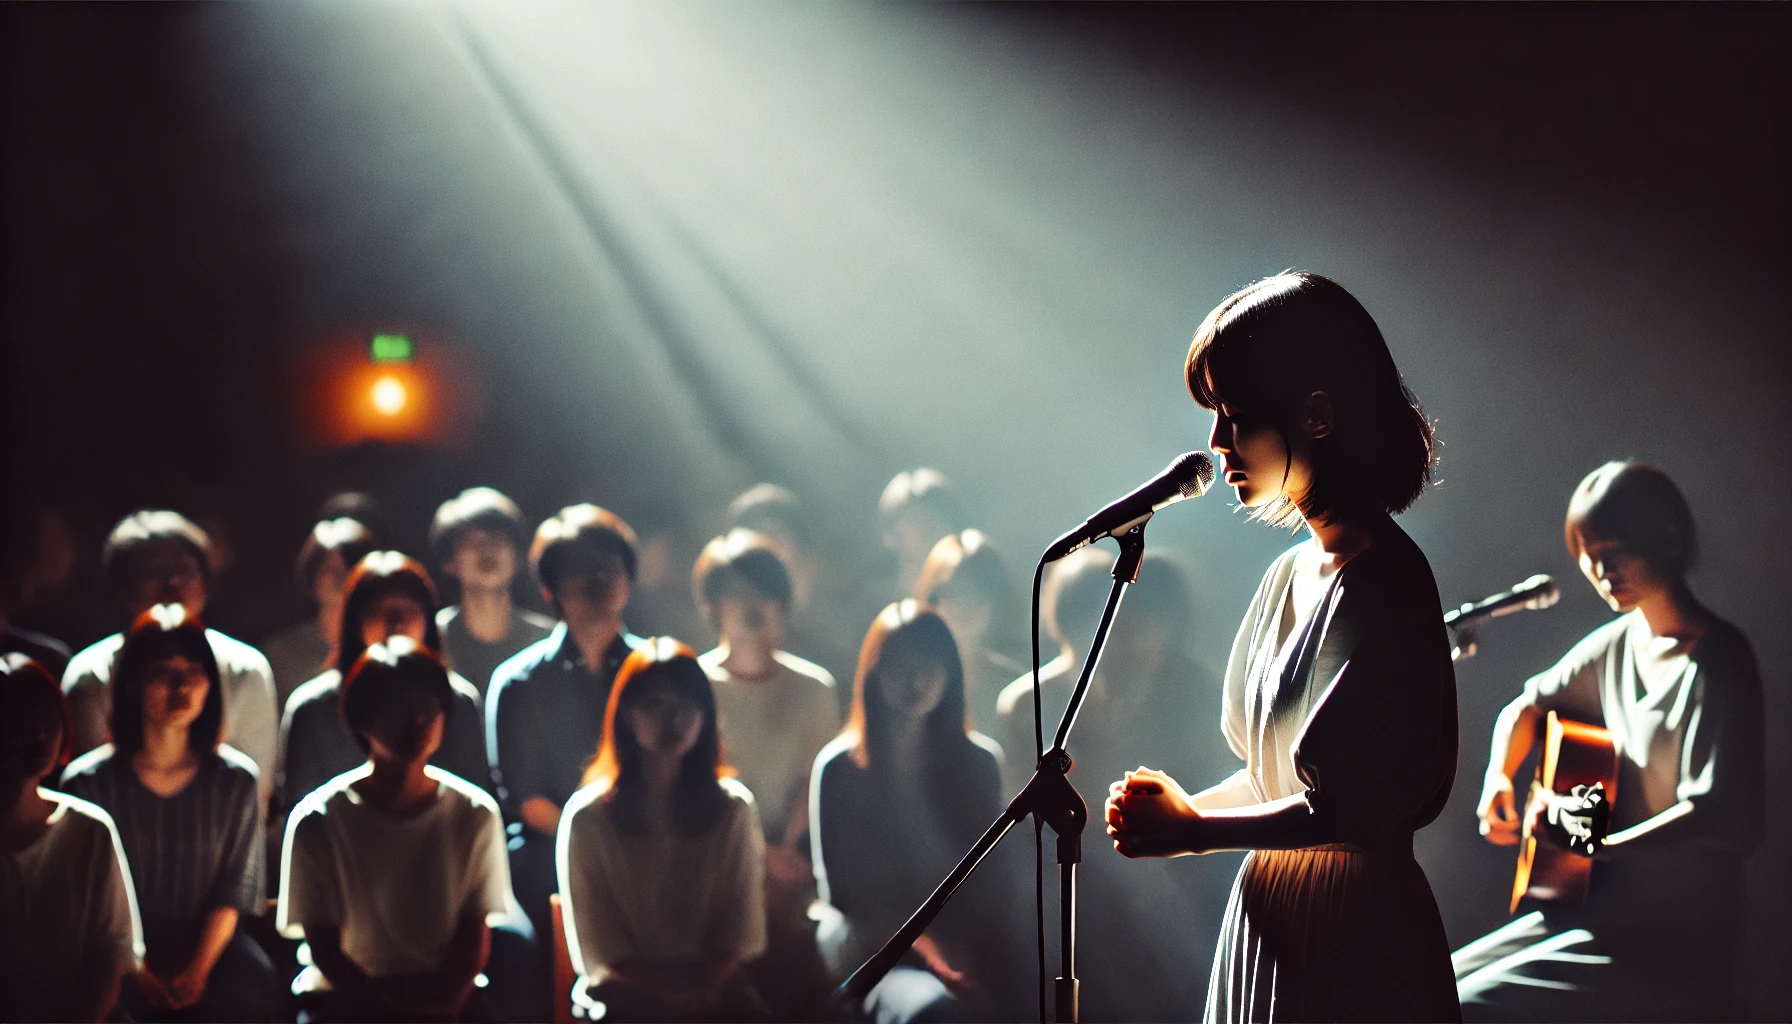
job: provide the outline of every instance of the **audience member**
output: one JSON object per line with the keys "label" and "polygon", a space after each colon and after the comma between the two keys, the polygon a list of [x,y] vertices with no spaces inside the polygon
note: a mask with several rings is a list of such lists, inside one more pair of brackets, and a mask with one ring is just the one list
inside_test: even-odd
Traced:
{"label": "audience member", "polygon": [[1014,602],[1006,562],[981,530],[969,529],[940,538],[930,553],[920,574],[914,597],[933,608],[947,622],[960,649],[965,671],[966,704],[973,724],[994,730],[998,697],[1006,685],[1027,668],[1023,663],[1005,651],[1007,638],[1012,634]]}
{"label": "audience member", "polygon": [[[281,874],[278,924],[283,935],[307,941],[311,964],[292,986],[310,1020],[461,1020],[503,1015],[498,1005],[517,1003],[517,987],[530,977],[521,934],[502,925],[520,923],[509,884],[502,819],[494,800],[477,786],[427,763],[443,741],[446,723],[463,710],[440,658],[402,634],[369,646],[345,674],[341,701],[343,716],[368,757],[363,766],[335,777],[300,801],[289,821]],[[491,982],[482,996],[474,995],[482,968]]]}
{"label": "audience member", "polygon": [[344,517],[316,522],[297,557],[296,574],[299,590],[313,606],[314,616],[268,637],[262,648],[270,663],[279,707],[283,709],[297,687],[330,667],[331,656],[337,649],[347,577],[364,556],[375,549],[375,539],[366,526],[356,520]]}
{"label": "audience member", "polygon": [[897,594],[899,598],[913,594],[925,562],[940,538],[963,528],[963,513],[953,483],[942,473],[929,467],[900,472],[885,487],[878,504],[878,519],[884,547],[897,559]]}
{"label": "audience member", "polygon": [[675,636],[701,649],[714,639],[713,629],[691,599],[689,568],[701,550],[688,539],[693,535],[686,527],[687,510],[684,504],[658,500],[637,500],[631,504],[627,520],[636,531],[636,573],[631,589],[628,610],[630,626],[638,635]]}
{"label": "audience member", "polygon": [[600,746],[581,789],[567,802],[558,837],[557,865],[569,953],[583,975],[580,1002],[604,1005],[607,1018],[622,1020],[730,1021],[764,1018],[764,1007],[740,967],[766,950],[764,838],[751,793],[722,766],[715,695],[692,649],[668,637],[644,641],[624,662],[611,689]]}
{"label": "audience member", "polygon": [[20,626],[11,619],[13,615],[31,603],[47,573],[42,552],[50,538],[48,513],[40,509],[28,510],[0,517],[0,654],[19,653],[35,661],[55,678],[60,679],[70,657],[70,648],[59,640]]}
{"label": "audience member", "polygon": [[[128,515],[113,528],[102,550],[102,566],[113,594],[128,615],[127,626],[156,604],[181,604],[194,619],[204,612],[211,575],[209,541],[205,533],[183,516],[168,510],[147,510]],[[259,776],[259,792],[265,807],[276,776],[280,723],[270,665],[259,650],[210,628],[205,632],[220,672],[224,739],[254,762]],[[70,661],[61,685],[69,700],[75,751],[81,754],[108,741],[112,699],[110,682],[114,661],[125,640],[123,632],[106,637],[77,653]]]}
{"label": "audience member", "polygon": [[[341,683],[347,671],[371,645],[404,635],[433,653],[440,651],[440,636],[435,624],[436,596],[426,569],[398,552],[380,551],[365,556],[349,576],[333,667],[297,688],[288,702],[282,722],[285,756],[282,782],[283,806],[292,808],[308,793],[365,761],[365,747],[355,737],[341,713]],[[482,705],[477,691],[469,681],[451,672],[452,709],[446,720],[444,738],[430,763],[488,792],[492,788],[484,743]]]}
{"label": "audience member", "polygon": [[0,822],[0,1019],[23,1021],[102,1021],[111,1015],[123,978],[136,970],[143,949],[129,869],[109,814],[85,800],[41,788],[43,782],[67,763],[71,752],[69,714],[57,684],[41,666],[18,653],[0,654],[0,798],[5,800],[5,817]]}
{"label": "audience member", "polygon": [[514,605],[512,589],[525,545],[526,530],[520,509],[509,497],[489,487],[473,487],[442,504],[436,511],[430,532],[430,549],[445,574],[459,582],[460,601],[437,612],[436,622],[442,638],[442,653],[449,668],[470,680],[484,698],[496,668],[506,659],[547,636],[554,626],[553,620]]}
{"label": "audience member", "polygon": [[121,1004],[133,1019],[266,1021],[277,1013],[275,974],[269,958],[238,926],[241,916],[261,914],[266,886],[263,817],[254,763],[221,740],[223,704],[219,669],[202,623],[179,604],[156,605],[137,619],[118,655],[112,679],[112,742],[81,755],[64,772],[61,788],[104,809],[112,818],[135,879],[146,953],[142,964],[126,982]]}
{"label": "audience member", "polygon": [[809,776],[817,753],[841,730],[841,720],[834,679],[826,670],[781,649],[791,598],[790,578],[779,555],[762,536],[740,528],[708,543],[693,571],[694,594],[703,613],[721,635],[720,645],[699,659],[714,686],[724,746],[740,781],[753,792],[766,839],[768,954],[753,967],[762,991],[775,1000],[781,1017],[804,1012],[826,986],[825,970],[817,958],[808,907],[814,897],[812,868],[807,858]]}
{"label": "audience member", "polygon": [[550,934],[549,897],[557,887],[553,850],[564,804],[580,786],[584,768],[601,737],[611,686],[618,670],[640,639],[625,632],[622,619],[635,571],[634,532],[616,514],[588,503],[565,508],[539,526],[531,550],[531,564],[547,601],[561,621],[549,635],[502,664],[494,674],[487,710],[487,739],[493,773],[507,815],[518,824],[512,847],[512,873],[517,894],[540,934]]}
{"label": "audience member", "polygon": [[[844,931],[822,936],[838,972],[857,965],[899,928],[1002,810],[1000,748],[965,725],[962,665],[950,630],[936,613],[910,599],[885,608],[865,636],[847,729],[816,758],[811,793],[812,854],[819,896],[843,917]],[[914,946],[913,954],[874,990],[862,1011],[879,1020],[959,1020],[983,1017],[1013,1007],[1013,967],[998,958],[1014,944],[1003,928],[1009,881],[1002,866],[991,865],[969,883]]]}

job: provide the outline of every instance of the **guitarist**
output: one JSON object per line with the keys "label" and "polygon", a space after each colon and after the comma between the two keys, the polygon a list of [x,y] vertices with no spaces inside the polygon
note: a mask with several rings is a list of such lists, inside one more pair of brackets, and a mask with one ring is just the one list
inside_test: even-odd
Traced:
{"label": "guitarist", "polygon": [[1685,579],[1695,553],[1695,530],[1686,499],[1661,469],[1637,462],[1610,462],[1585,477],[1571,497],[1565,525],[1565,543],[1586,577],[1619,617],[1593,631],[1553,667],[1527,681],[1522,694],[1500,712],[1494,727],[1487,776],[1477,810],[1481,833],[1496,845],[1516,845],[1528,815],[1540,843],[1571,844],[1567,823],[1581,808],[1572,795],[1524,791],[1513,777],[1537,743],[1546,713],[1610,730],[1617,752],[1617,776],[1607,835],[1597,856],[1585,905],[1539,904],[1546,929],[1537,948],[1563,949],[1564,930],[1582,927],[1592,934],[1578,957],[1538,957],[1482,992],[1465,992],[1465,1013],[1507,1019],[1721,1020],[1741,1017],[1732,984],[1744,917],[1744,859],[1761,841],[1765,820],[1763,698],[1756,662],[1747,638],[1696,600]]}

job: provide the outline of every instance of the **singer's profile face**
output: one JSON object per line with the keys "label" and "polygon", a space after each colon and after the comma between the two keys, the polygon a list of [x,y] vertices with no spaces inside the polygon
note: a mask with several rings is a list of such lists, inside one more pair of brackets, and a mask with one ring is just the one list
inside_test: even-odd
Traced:
{"label": "singer's profile face", "polygon": [[1647,557],[1624,549],[1614,542],[1583,537],[1578,562],[1582,572],[1611,609],[1618,612],[1628,612],[1667,585]]}
{"label": "singer's profile face", "polygon": [[1233,488],[1240,504],[1246,507],[1260,507],[1284,496],[1296,499],[1305,492],[1311,478],[1310,466],[1304,453],[1291,449],[1284,434],[1272,424],[1222,404],[1216,415],[1208,446],[1218,458],[1224,481]]}

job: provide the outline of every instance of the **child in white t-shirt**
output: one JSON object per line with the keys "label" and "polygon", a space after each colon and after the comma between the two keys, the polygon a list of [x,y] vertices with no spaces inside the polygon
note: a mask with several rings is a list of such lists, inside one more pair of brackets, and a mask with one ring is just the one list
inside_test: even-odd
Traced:
{"label": "child in white t-shirt", "polygon": [[308,941],[312,966],[293,985],[310,1019],[463,1019],[488,1013],[490,1008],[468,1006],[493,945],[491,922],[517,918],[510,887],[502,821],[496,803],[480,788],[426,762],[441,743],[446,715],[456,704],[447,672],[437,657],[403,636],[369,647],[344,682],[343,715],[368,752],[370,761],[314,790],[295,809],[289,822],[282,869],[278,923],[283,934]]}
{"label": "child in white t-shirt", "polygon": [[0,800],[5,811],[0,823],[0,1020],[103,1020],[113,1011],[122,978],[134,971],[144,951],[129,872],[111,817],[87,801],[39,788],[40,783],[69,759],[68,713],[59,687],[37,663],[19,654],[0,655]]}

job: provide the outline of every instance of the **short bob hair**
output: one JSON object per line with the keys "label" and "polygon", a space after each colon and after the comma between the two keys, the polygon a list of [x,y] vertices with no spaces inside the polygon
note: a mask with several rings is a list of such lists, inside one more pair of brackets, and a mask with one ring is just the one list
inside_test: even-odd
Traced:
{"label": "short bob hair", "polygon": [[614,512],[586,503],[566,507],[539,525],[530,552],[531,567],[541,585],[551,593],[556,593],[561,579],[575,552],[581,549],[590,553],[613,554],[620,558],[629,579],[633,583],[637,573],[636,532]]}
{"label": "short bob hair", "polygon": [[0,654],[0,783],[12,784],[39,777],[52,768],[67,765],[73,753],[73,733],[66,700],[59,685],[42,665],[22,653]]}
{"label": "short bob hair", "polygon": [[431,551],[439,566],[453,561],[455,545],[468,530],[479,529],[504,537],[516,551],[522,552],[529,543],[521,510],[511,498],[491,487],[477,486],[465,490],[437,507],[428,538]]}
{"label": "short bob hair", "polygon": [[645,798],[646,788],[641,751],[632,727],[622,720],[625,708],[660,686],[696,705],[703,719],[697,742],[683,758],[675,785],[674,822],[684,835],[700,835],[714,825],[726,808],[727,796],[717,780],[732,774],[723,759],[717,712],[712,685],[692,648],[668,636],[646,639],[622,662],[610,692],[598,751],[584,774],[583,784],[601,786],[606,810],[622,831],[638,833],[646,828]]}
{"label": "short bob hair", "polygon": [[1675,576],[1685,575],[1696,563],[1697,541],[1695,524],[1686,499],[1667,474],[1656,466],[1634,460],[1609,462],[1590,473],[1577,486],[1571,498],[1564,526],[1565,543],[1571,555],[1579,559],[1589,539],[1616,543],[1621,549],[1646,557],[1654,566]]}
{"label": "short bob hair", "polygon": [[177,603],[154,606],[139,616],[128,633],[116,660],[112,678],[113,697],[111,719],[112,741],[119,757],[129,757],[140,751],[144,745],[143,692],[154,664],[178,655],[200,664],[210,684],[201,713],[188,730],[188,748],[201,755],[215,754],[222,737],[224,696],[220,671],[203,623]]}
{"label": "short bob hair", "polygon": [[887,484],[878,501],[878,517],[881,528],[889,530],[900,517],[911,509],[924,510],[935,515],[951,533],[961,528],[963,516],[956,489],[951,480],[938,470],[923,467],[898,473]]}
{"label": "short bob hair", "polygon": [[979,529],[968,529],[942,537],[936,542],[919,575],[914,596],[923,603],[934,605],[941,601],[967,595],[988,603],[999,615],[1011,597],[1007,565],[997,549]]}
{"label": "short bob hair", "polygon": [[1361,304],[1340,285],[1318,274],[1290,271],[1256,282],[1226,298],[1207,317],[1193,338],[1184,369],[1190,394],[1203,407],[1217,411],[1222,405],[1245,421],[1275,427],[1286,440],[1299,433],[1311,394],[1323,391],[1334,409],[1332,431],[1312,443],[1313,483],[1298,504],[1284,498],[1253,512],[1254,517],[1275,526],[1297,528],[1303,520],[1340,520],[1404,512],[1432,479],[1436,444],[1432,425],[1401,377],[1378,326]]}
{"label": "short bob hair", "polygon": [[370,747],[366,737],[380,722],[395,716],[412,715],[432,702],[439,708],[445,724],[452,716],[456,698],[448,671],[436,652],[417,645],[410,637],[398,636],[367,647],[345,675],[339,690],[341,717],[364,751]]}
{"label": "short bob hair", "polygon": [[168,510],[142,510],[124,517],[111,530],[102,549],[101,560],[103,572],[113,593],[121,593],[135,581],[141,569],[142,558],[149,547],[160,542],[176,542],[189,550],[197,560],[203,577],[209,582],[213,561],[211,541],[205,531],[181,514]]}
{"label": "short bob hair", "polygon": [[333,554],[339,555],[346,569],[351,571],[364,557],[375,549],[375,539],[369,528],[357,520],[345,516],[317,522],[307,537],[296,560],[295,577],[300,592],[308,599],[312,598],[317,576],[327,558]]}
{"label": "short bob hair", "polygon": [[422,610],[426,624],[423,645],[432,652],[439,652],[442,644],[435,616],[440,604],[428,572],[420,563],[396,551],[377,551],[367,554],[352,571],[345,586],[341,626],[334,665],[345,677],[367,649],[359,623],[375,604],[389,595],[397,594],[412,598]]}
{"label": "short bob hair", "polygon": [[707,543],[693,566],[693,597],[706,619],[714,626],[717,605],[738,587],[743,586],[788,610],[792,602],[793,588],[788,569],[771,540],[753,531],[738,528]]}
{"label": "short bob hair", "polygon": [[729,528],[745,528],[803,546],[810,546],[817,540],[818,531],[810,511],[791,490],[775,484],[761,483],[749,488],[730,503],[728,511]]}

